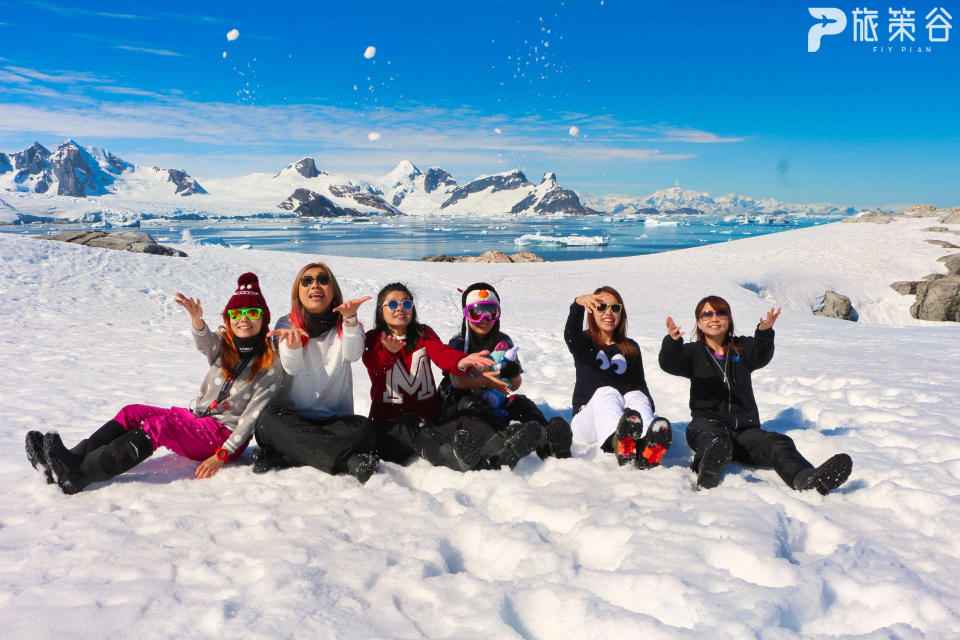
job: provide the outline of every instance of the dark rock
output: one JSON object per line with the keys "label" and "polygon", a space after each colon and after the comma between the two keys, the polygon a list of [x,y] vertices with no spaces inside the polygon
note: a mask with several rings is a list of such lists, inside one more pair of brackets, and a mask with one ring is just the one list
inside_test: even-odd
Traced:
{"label": "dark rock", "polygon": [[420,261],[431,262],[458,262],[458,257],[452,256],[445,254],[438,254],[433,256],[425,256],[420,259]]}
{"label": "dark rock", "polygon": [[99,195],[107,193],[106,186],[114,181],[112,176],[104,172],[94,158],[84,149],[72,141],[68,141],[60,146],[49,158],[51,169],[58,182],[57,194],[60,195],[84,198],[88,195]]}
{"label": "dark rock", "polygon": [[518,213],[524,211],[528,209],[536,203],[537,199],[536,192],[530,194],[522,200],[514,205],[511,209],[510,213]]}
{"label": "dark rock", "polygon": [[288,165],[287,169],[293,168],[295,170],[302,176],[306,178],[313,178],[322,175],[327,175],[326,173],[318,170],[316,166],[315,161],[312,157],[306,157],[293,164]]}
{"label": "dark rock", "polygon": [[915,295],[919,282],[915,281],[898,281],[890,285],[892,289],[893,289],[902,295]]}
{"label": "dark rock", "polygon": [[331,185],[327,188],[333,196],[341,198],[349,198],[362,205],[380,210],[386,215],[401,215],[400,211],[385,201],[381,195],[362,190],[358,187],[353,185]]}
{"label": "dark rock", "polygon": [[664,211],[665,214],[673,214],[696,215],[705,215],[704,211],[695,208],[685,207],[680,207],[682,208],[670,209]]}
{"label": "dark rock", "polygon": [[576,193],[570,190],[566,190],[558,187],[547,192],[534,208],[534,211],[541,213],[564,213],[576,215],[589,215],[598,214],[599,212],[582,206]]}
{"label": "dark rock", "polygon": [[36,141],[32,146],[22,151],[13,154],[14,169],[18,170],[14,178],[15,182],[21,184],[25,182],[32,176],[39,176],[34,186],[34,191],[38,193],[46,193],[53,181],[49,159],[51,152]]}
{"label": "dark rock", "polygon": [[478,263],[521,263],[544,262],[544,260],[532,252],[519,252],[514,254],[508,255],[500,251],[493,250],[485,252],[478,256],[465,255],[459,256],[452,256],[444,254],[423,257],[420,261],[431,262],[437,262]]}
{"label": "dark rock", "polygon": [[896,216],[893,214],[889,214],[882,212],[869,212],[860,216],[846,218],[841,221],[844,223],[866,223],[887,224],[893,221]]}
{"label": "dark rock", "polygon": [[937,261],[944,263],[947,269],[947,276],[955,276],[960,275],[960,254],[953,254],[939,258]]}
{"label": "dark rock", "polygon": [[471,194],[480,192],[490,188],[492,192],[515,189],[532,185],[521,171],[517,170],[505,175],[489,176],[476,180],[454,190],[449,198],[441,206],[441,210],[467,197]]}
{"label": "dark rock", "polygon": [[356,210],[340,207],[322,195],[304,188],[299,188],[289,197],[278,205],[281,209],[290,210],[299,216],[310,217],[331,217],[354,216],[361,215]]}
{"label": "dark rock", "polygon": [[448,172],[438,167],[431,167],[424,175],[424,189],[428,194],[439,188],[450,186],[457,186],[456,182]]}
{"label": "dark rock", "polygon": [[910,311],[913,317],[921,320],[944,321],[960,322],[960,276],[953,276],[926,282],[918,283],[916,294],[917,298]]}
{"label": "dark rock", "polygon": [[0,151],[0,174],[2,174],[13,170],[13,166],[11,161],[8,155]]}
{"label": "dark rock", "polygon": [[534,253],[528,251],[524,251],[508,255],[513,263],[534,263],[545,262],[545,260]]}
{"label": "dark rock", "polygon": [[922,278],[924,279],[922,280],[929,281],[936,280],[941,278],[946,277],[945,274],[935,273],[931,273],[933,274],[928,274]]}
{"label": "dark rock", "polygon": [[942,240],[926,240],[925,242],[939,246],[945,248],[960,248],[958,245]]}
{"label": "dark rock", "polygon": [[73,231],[53,236],[35,236],[39,239],[63,241],[93,247],[158,255],[182,257],[186,258],[187,254],[179,250],[157,243],[154,238],[145,232],[121,230],[111,233],[100,231]]}
{"label": "dark rock", "polygon": [[826,291],[824,298],[818,308],[813,311],[815,315],[851,321],[857,321],[858,315],[852,306],[848,297],[832,291]]}
{"label": "dark rock", "polygon": [[[183,170],[177,169],[166,169],[168,176],[168,180],[174,184],[177,188],[175,194],[186,196],[197,194],[207,194],[205,190],[199,183]],[[164,170],[154,168],[159,171]]]}
{"label": "dark rock", "polygon": [[948,232],[949,230],[948,228],[944,227],[929,227],[922,230],[925,232]]}
{"label": "dark rock", "polygon": [[133,167],[131,165],[105,149],[103,150],[99,150],[106,165],[105,169],[110,172],[119,175],[125,170]]}

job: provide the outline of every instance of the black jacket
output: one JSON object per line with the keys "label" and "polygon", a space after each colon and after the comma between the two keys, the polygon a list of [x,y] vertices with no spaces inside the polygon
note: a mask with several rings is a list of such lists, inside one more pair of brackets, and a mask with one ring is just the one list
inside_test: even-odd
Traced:
{"label": "black jacket", "polygon": [[616,345],[600,348],[592,340],[587,332],[583,330],[585,309],[575,302],[571,305],[563,336],[567,346],[574,358],[576,378],[572,401],[574,416],[590,400],[597,389],[606,386],[613,387],[622,394],[637,390],[641,391],[649,398],[652,408],[654,404],[645,380],[643,365],[638,345],[633,341],[629,341],[637,349],[636,354],[626,359]]}
{"label": "black jacket", "polygon": [[668,335],[664,337],[659,356],[660,367],[667,373],[690,378],[691,382],[689,406],[693,417],[703,417],[720,421],[736,430],[760,426],[759,414],[752,388],[751,372],[768,364],[774,354],[774,329],[757,330],[754,337],[735,337],[735,343],[742,353],[738,356],[730,350],[722,362],[717,360],[706,345],[698,341],[684,344],[682,339],[674,340]]}

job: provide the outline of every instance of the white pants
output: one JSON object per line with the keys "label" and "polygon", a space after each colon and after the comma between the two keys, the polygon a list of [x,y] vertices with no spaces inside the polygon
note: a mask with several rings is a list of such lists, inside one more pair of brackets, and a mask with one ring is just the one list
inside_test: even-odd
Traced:
{"label": "white pants", "polygon": [[574,438],[579,441],[587,443],[602,443],[614,433],[625,409],[632,409],[638,412],[642,418],[644,436],[655,416],[648,398],[642,391],[633,391],[623,394],[611,387],[602,387],[597,389],[591,399],[573,418],[571,426]]}

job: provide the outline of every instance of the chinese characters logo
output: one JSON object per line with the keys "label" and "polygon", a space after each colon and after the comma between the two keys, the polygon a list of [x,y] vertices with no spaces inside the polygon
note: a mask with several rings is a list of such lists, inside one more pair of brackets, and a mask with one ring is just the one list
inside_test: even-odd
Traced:
{"label": "chinese characters logo", "polygon": [[[917,30],[918,12],[903,6],[898,8],[888,7],[884,14],[878,9],[863,6],[857,7],[850,12],[852,19],[852,40],[856,43],[899,43],[902,51],[914,51],[913,43],[921,44],[917,40],[924,37]],[[820,50],[822,37],[843,34],[848,22],[847,15],[842,9],[828,7],[808,7],[811,16],[817,20],[808,30],[808,52],[816,52]],[[926,32],[926,42],[931,43],[945,43],[949,41],[953,16],[943,7],[934,7],[925,13],[921,23]],[[884,46],[878,45],[874,46],[874,51],[885,49],[892,52],[895,47],[888,45]],[[931,47],[926,45],[915,47],[919,51],[931,52]],[[886,31],[882,29],[881,17],[886,19]]]}

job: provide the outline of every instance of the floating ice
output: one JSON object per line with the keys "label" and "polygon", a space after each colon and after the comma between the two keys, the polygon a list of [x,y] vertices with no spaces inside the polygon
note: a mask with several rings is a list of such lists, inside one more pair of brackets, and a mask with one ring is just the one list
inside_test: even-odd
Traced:
{"label": "floating ice", "polygon": [[380,140],[381,136],[382,135],[378,132],[370,132],[367,137],[369,141],[376,141]]}
{"label": "floating ice", "polygon": [[235,41],[239,36],[239,32],[238,30],[234,28],[229,31],[226,35],[228,41]]}
{"label": "floating ice", "polygon": [[602,236],[585,236],[581,235],[557,236],[548,236],[537,232],[533,234],[525,234],[515,239],[514,244],[521,246],[534,244],[549,245],[574,246],[604,246],[608,244],[610,238]]}
{"label": "floating ice", "polygon": [[663,220],[649,217],[644,220],[644,225],[649,226],[679,226],[681,221],[673,220]]}
{"label": "floating ice", "polygon": [[375,56],[376,52],[376,48],[372,46],[368,46],[365,50],[363,54],[364,58],[371,59]]}
{"label": "floating ice", "polygon": [[575,137],[579,136],[580,135],[580,131],[579,127],[575,126],[571,126],[568,132],[570,136]]}

